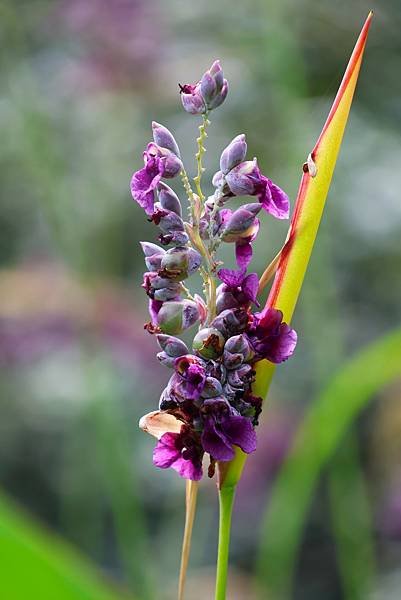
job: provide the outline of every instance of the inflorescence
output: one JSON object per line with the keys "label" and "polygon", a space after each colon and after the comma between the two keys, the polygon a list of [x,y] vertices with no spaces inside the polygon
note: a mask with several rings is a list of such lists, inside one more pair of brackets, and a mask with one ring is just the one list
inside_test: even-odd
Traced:
{"label": "inflorescence", "polygon": [[[180,86],[182,105],[188,113],[202,116],[198,139],[196,193],[192,188],[183,164],[177,142],[167,128],[157,123],[152,124],[153,136],[144,153],[144,167],[133,174],[130,193],[160,231],[158,244],[141,242],[147,270],[144,274],[143,287],[149,298],[150,321],[144,327],[155,336],[161,351],[156,358],[173,372],[160,398],[159,409],[141,418],[140,426],[158,438],[153,457],[154,465],[163,468],[173,467],[184,479],[199,480],[202,476],[202,463],[205,452],[210,456],[209,476],[213,476],[215,461],[230,461],[234,456],[234,445],[248,454],[256,449],[256,429],[263,399],[251,393],[255,377],[254,364],[263,359],[279,364],[289,358],[295,349],[298,334],[284,322],[281,310],[266,308],[259,312],[252,312],[252,307],[260,307],[257,299],[259,284],[257,273],[247,273],[252,257],[252,243],[258,234],[260,223],[257,215],[263,209],[276,218],[284,219],[289,217],[289,201],[287,195],[275,184],[261,173],[256,159],[246,160],[247,146],[244,134],[236,136],[221,154],[220,169],[213,177],[214,194],[206,199],[201,190],[202,164],[209,112],[224,103],[229,88],[219,62],[215,61],[197,84]],[[189,202],[189,221],[184,222],[181,203],[176,193],[162,180],[180,176]],[[222,263],[215,258],[221,243],[235,243],[236,269],[219,268]],[[198,271],[203,279],[204,298],[196,294],[192,296],[183,281]],[[235,210],[225,207],[232,197],[252,196],[256,200]],[[176,336],[197,324],[199,329],[193,340],[192,349]],[[216,289],[216,278],[222,282]]]}

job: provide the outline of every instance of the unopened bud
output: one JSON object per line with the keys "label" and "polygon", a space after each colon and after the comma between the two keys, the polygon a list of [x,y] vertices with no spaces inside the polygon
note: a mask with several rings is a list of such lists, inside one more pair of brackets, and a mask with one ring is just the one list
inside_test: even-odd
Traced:
{"label": "unopened bud", "polygon": [[166,251],[158,245],[148,242],[140,242],[143,251],[145,256],[145,263],[149,271],[157,271],[160,269],[162,256]]}
{"label": "unopened bud", "polygon": [[193,348],[196,352],[198,354],[204,358],[209,359],[217,359],[223,352],[225,340],[220,331],[214,328],[210,327],[201,330],[197,333],[193,341]]}
{"label": "unopened bud", "polygon": [[180,153],[177,142],[171,132],[164,126],[156,122],[152,122],[153,138],[155,143],[159,146],[167,149],[174,153],[180,159]]}
{"label": "unopened bud", "polygon": [[188,349],[186,345],[183,341],[176,337],[168,335],[162,334],[158,334],[156,337],[159,345],[162,350],[169,356],[175,358],[189,353]]}
{"label": "unopened bud", "polygon": [[246,311],[241,309],[228,309],[221,312],[211,323],[211,327],[218,329],[226,339],[243,331],[244,331],[248,323],[248,315]]}
{"label": "unopened bud", "polygon": [[157,316],[157,320],[161,331],[166,334],[175,335],[179,334],[183,331],[193,326],[199,318],[199,313],[198,308],[195,302],[188,300],[183,300],[181,301],[177,301],[165,302],[161,308]]}
{"label": "unopened bud", "polygon": [[201,394],[202,398],[214,398],[223,395],[223,390],[220,381],[213,377],[207,377],[206,379],[204,388]]}
{"label": "unopened bud", "polygon": [[180,86],[181,98],[184,109],[191,114],[202,114],[209,110],[216,108],[223,102],[227,95],[228,91],[228,82],[224,79],[222,69],[219,61],[215,61],[212,65],[209,70],[205,72],[200,81],[195,85],[188,84]]}
{"label": "unopened bud", "polygon": [[244,160],[247,150],[247,146],[244,133],[235,137],[230,143],[223,151],[220,158],[220,167],[222,174],[226,174]]}
{"label": "unopened bud", "polygon": [[182,209],[180,201],[178,197],[175,193],[169,186],[162,182],[160,182],[157,189],[158,197],[161,207],[166,210],[173,212],[180,217],[182,216]]}
{"label": "unopened bud", "polygon": [[247,362],[253,358],[254,354],[250,345],[245,335],[241,334],[239,335],[233,336],[227,340],[224,349],[224,356],[223,360],[226,367],[231,370],[239,367],[242,363]]}
{"label": "unopened bud", "polygon": [[161,268],[164,276],[175,281],[181,281],[185,279],[199,268],[202,260],[200,253],[193,249],[188,247],[175,247],[168,251],[164,254],[161,263]]}
{"label": "unopened bud", "polygon": [[222,240],[225,242],[236,242],[244,238],[251,236],[257,224],[256,216],[262,207],[260,203],[251,203],[243,206],[234,212],[225,224],[224,230],[222,236]]}

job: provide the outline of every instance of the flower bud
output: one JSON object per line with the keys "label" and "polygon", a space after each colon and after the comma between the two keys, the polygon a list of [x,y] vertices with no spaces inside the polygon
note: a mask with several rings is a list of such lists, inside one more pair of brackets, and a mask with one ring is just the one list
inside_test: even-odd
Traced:
{"label": "flower bud", "polygon": [[152,243],[146,242],[140,242],[143,251],[145,256],[145,263],[149,271],[158,271],[161,267],[161,260],[163,255],[166,251],[158,245]]}
{"label": "flower bud", "polygon": [[153,142],[150,142],[144,154],[145,165],[153,160],[160,159],[162,164],[162,169],[161,176],[167,178],[173,178],[178,175],[182,168],[182,162],[171,150],[159,146]]}
{"label": "flower bud", "polygon": [[226,176],[226,181],[232,192],[235,196],[252,195],[257,195],[263,185],[263,177],[259,169],[256,158],[252,161],[248,161],[242,162],[233,168]]}
{"label": "flower bud", "polygon": [[180,153],[177,142],[174,137],[168,129],[162,125],[156,122],[152,122],[153,138],[155,143],[160,147],[165,148],[169,150],[179,158],[180,158]]}
{"label": "flower bud", "polygon": [[193,85],[187,84],[180,87],[180,91],[182,104],[185,111],[191,114],[202,114],[206,112],[206,108],[205,104],[200,88],[199,84]]}
{"label": "flower bud", "polygon": [[245,140],[245,136],[246,135],[242,134],[235,137],[230,143],[223,151],[220,158],[220,168],[223,175],[227,174],[227,173],[244,160],[247,150],[247,145]]}
{"label": "flower bud", "polygon": [[159,238],[162,243],[167,245],[171,242],[181,245],[186,243],[188,241],[188,237],[185,231],[184,223],[181,217],[174,212],[162,209],[160,203],[155,203],[155,211],[152,216],[153,222],[160,227],[162,234]]}
{"label": "flower bud", "polygon": [[219,314],[226,309],[237,308],[241,305],[233,293],[225,284],[221,284],[216,291],[216,310],[217,314]]}
{"label": "flower bud", "polygon": [[201,398],[214,398],[223,395],[223,389],[221,383],[216,378],[212,377],[207,377],[205,382],[205,386],[201,394]]}
{"label": "flower bud", "polygon": [[154,290],[152,297],[156,300],[163,301],[161,302],[176,300],[180,300],[180,294],[182,290],[181,287],[174,283],[159,289]]}
{"label": "flower bud", "polygon": [[212,185],[217,188],[221,187],[224,185],[225,181],[224,176],[221,170],[218,170],[213,176],[212,181]]}
{"label": "flower bud", "polygon": [[167,278],[177,281],[181,281],[185,279],[199,268],[202,260],[200,253],[193,249],[188,247],[175,247],[166,252],[162,257],[161,266],[162,271],[160,272]]}
{"label": "flower bud", "polygon": [[188,84],[180,86],[181,99],[184,109],[191,114],[202,114],[209,110],[216,108],[223,102],[227,95],[228,91],[228,82],[224,79],[222,69],[219,61],[215,61],[212,65],[209,70],[205,72],[201,79],[201,81],[194,85]]}
{"label": "flower bud", "polygon": [[225,344],[223,360],[225,366],[230,370],[238,368],[242,363],[250,361],[253,357],[254,353],[247,338],[242,334],[229,338]]}
{"label": "flower bud", "polygon": [[162,182],[160,182],[157,189],[158,197],[161,207],[166,210],[173,212],[180,217],[182,216],[182,209],[180,201],[178,197],[175,193],[169,186]]}
{"label": "flower bud", "polygon": [[159,346],[163,350],[157,354],[158,360],[164,365],[171,368],[174,368],[175,359],[180,356],[184,355],[188,353],[188,349],[185,343],[180,339],[175,337],[162,334],[156,335]]}
{"label": "flower bud", "polygon": [[142,287],[144,288],[148,296],[152,299],[161,301],[174,300],[179,299],[182,288],[178,282],[173,282],[167,278],[161,277],[156,272],[145,272]]}
{"label": "flower bud", "polygon": [[221,237],[224,242],[236,242],[242,239],[252,236],[257,224],[256,216],[261,209],[261,204],[257,203],[245,205],[232,213],[225,226]]}
{"label": "flower bud", "polygon": [[158,313],[157,317],[157,321],[161,331],[164,333],[171,335],[176,335],[193,326],[199,318],[199,313],[198,308],[195,302],[188,300],[184,300],[180,301],[175,301],[165,302]]}
{"label": "flower bud", "polygon": [[234,388],[243,390],[244,388],[254,381],[254,376],[255,372],[250,364],[242,364],[239,368],[232,370],[228,370],[228,376],[227,380],[229,385]]}
{"label": "flower bud", "polygon": [[210,327],[201,330],[197,333],[193,341],[193,349],[201,356],[206,359],[217,359],[223,352],[225,340],[222,334],[215,328]]}
{"label": "flower bud", "polygon": [[186,345],[183,341],[178,338],[168,335],[162,334],[158,334],[156,337],[161,350],[165,352],[169,356],[175,358],[189,353],[188,349]]}
{"label": "flower bud", "polygon": [[241,309],[227,309],[222,312],[212,321],[211,326],[219,331],[226,338],[228,338],[244,331],[248,323],[248,315],[246,311]]}

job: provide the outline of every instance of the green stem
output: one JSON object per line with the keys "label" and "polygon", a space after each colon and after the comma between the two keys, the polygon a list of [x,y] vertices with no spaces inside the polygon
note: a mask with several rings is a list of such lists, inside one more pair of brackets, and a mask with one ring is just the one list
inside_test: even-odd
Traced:
{"label": "green stem", "polygon": [[185,191],[187,195],[189,203],[189,213],[190,219],[192,224],[194,224],[196,220],[196,216],[195,207],[196,201],[195,196],[190,183],[188,176],[184,167],[182,167],[180,174],[182,183]]}
{"label": "green stem", "polygon": [[225,487],[219,490],[219,532],[218,551],[217,566],[216,581],[215,600],[226,600],[226,595],[228,568],[229,551],[231,524],[232,512],[235,495],[235,486],[230,487]]}
{"label": "green stem", "polygon": [[206,151],[204,144],[207,137],[207,133],[206,131],[207,127],[210,123],[207,113],[201,116],[203,120],[201,125],[199,127],[199,137],[197,138],[198,150],[196,154],[197,168],[197,174],[194,180],[199,198],[203,202],[205,198],[201,188],[201,178],[204,171],[205,170],[202,164],[202,158]]}

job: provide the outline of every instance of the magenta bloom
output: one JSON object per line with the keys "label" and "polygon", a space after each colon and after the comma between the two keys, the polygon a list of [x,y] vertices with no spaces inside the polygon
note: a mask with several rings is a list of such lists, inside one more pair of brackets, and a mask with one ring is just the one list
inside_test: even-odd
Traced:
{"label": "magenta bloom", "polygon": [[255,273],[246,274],[246,269],[235,270],[223,269],[218,270],[218,276],[224,285],[219,290],[219,295],[228,293],[232,294],[239,304],[236,305],[246,304],[252,302],[258,305],[257,296],[259,281],[257,274]]}
{"label": "magenta bloom", "polygon": [[261,173],[256,158],[252,161],[245,161],[236,166],[225,175],[225,179],[232,193],[236,196],[241,196],[246,195],[257,196],[264,209],[277,218],[282,219],[288,218],[289,214],[289,200],[284,191]]}
{"label": "magenta bloom", "polygon": [[156,188],[163,175],[164,169],[163,162],[160,157],[152,156],[145,160],[145,166],[140,170],[134,173],[130,186],[132,196],[145,211],[147,215],[151,216],[154,211],[154,191]]}
{"label": "magenta bloom", "polygon": [[242,416],[233,409],[229,408],[227,401],[222,398],[215,398],[204,401],[204,406],[208,413],[204,421],[204,427],[201,439],[202,445],[205,451],[209,453],[215,460],[226,461],[232,460],[235,455],[233,445],[239,446],[244,452],[249,453],[253,452],[256,448],[257,442],[256,434],[250,419]]}
{"label": "magenta bloom", "polygon": [[180,376],[181,380],[179,384],[179,394],[186,399],[193,400],[199,399],[206,383],[206,371],[200,359],[193,355],[185,355],[178,357],[175,361],[174,366],[176,371]]}
{"label": "magenta bloom", "polygon": [[286,360],[293,354],[297,341],[297,334],[295,330],[290,328],[290,326],[282,322],[283,316],[282,311],[270,308],[260,313],[253,314],[253,322],[247,332],[247,336],[255,352],[259,359],[264,358],[274,363],[280,363]]}
{"label": "magenta bloom", "polygon": [[183,425],[181,429],[180,433],[166,433],[162,435],[153,451],[153,464],[158,467],[164,469],[172,467],[181,477],[192,480],[197,481],[202,478],[202,464],[203,450],[199,442],[189,428]]}
{"label": "magenta bloom", "polygon": [[162,177],[172,178],[179,174],[182,167],[182,162],[174,153],[167,149],[159,147],[153,142],[148,144],[147,148],[144,152],[144,167],[133,174],[130,186],[132,196],[150,217],[154,211],[154,192],[158,185]]}

